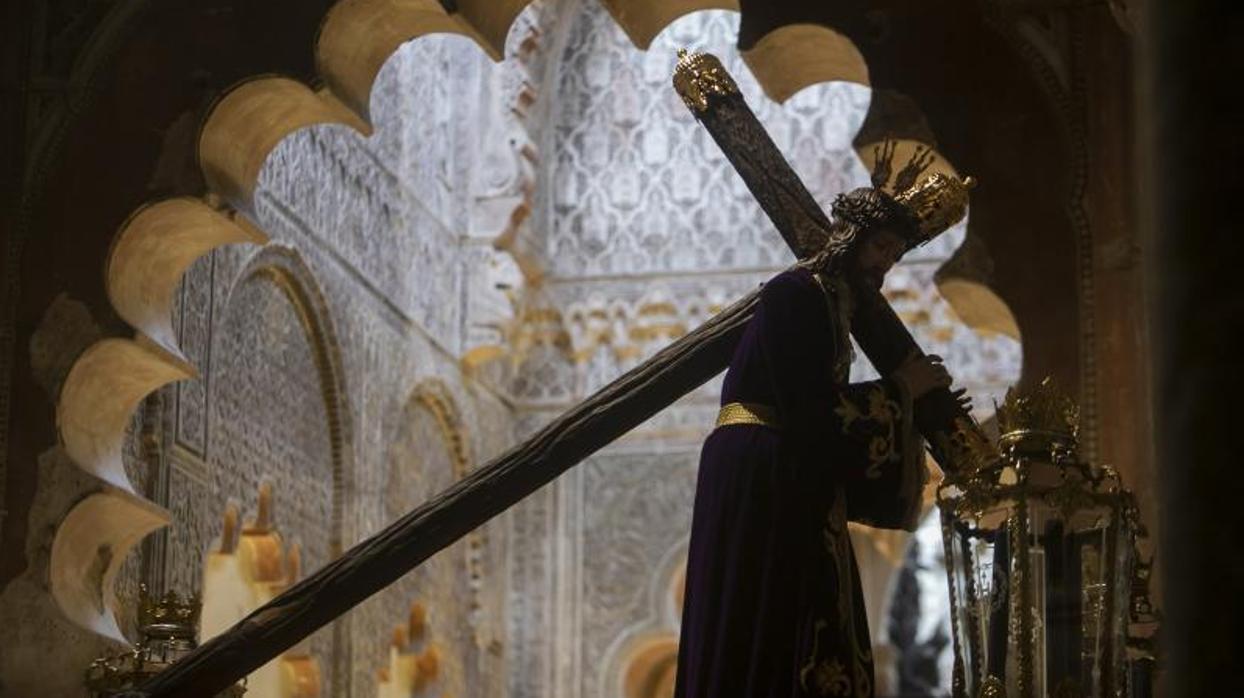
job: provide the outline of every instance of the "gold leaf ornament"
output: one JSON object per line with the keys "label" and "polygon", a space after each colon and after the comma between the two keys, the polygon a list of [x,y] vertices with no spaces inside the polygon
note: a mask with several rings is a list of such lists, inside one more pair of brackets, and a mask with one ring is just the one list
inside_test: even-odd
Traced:
{"label": "gold leaf ornament", "polygon": [[726,96],[738,94],[738,88],[733,79],[717,57],[707,53],[690,52],[685,49],[679,49],[677,62],[673,76],[673,86],[690,110],[699,115],[706,111],[712,96]]}

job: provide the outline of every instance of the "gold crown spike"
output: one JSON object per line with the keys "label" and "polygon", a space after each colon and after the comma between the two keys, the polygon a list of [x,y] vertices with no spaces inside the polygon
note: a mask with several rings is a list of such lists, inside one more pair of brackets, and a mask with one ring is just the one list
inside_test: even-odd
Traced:
{"label": "gold crown spike", "polygon": [[893,192],[903,192],[912,188],[920,174],[932,163],[935,157],[934,151],[927,146],[919,145],[915,150],[907,165],[894,177]]}
{"label": "gold crown spike", "polygon": [[955,176],[941,173],[934,173],[924,178],[918,185],[896,193],[895,200],[906,208],[916,221],[920,235],[926,241],[936,236],[957,223],[966,215],[969,197],[968,193],[977,183],[972,177],[961,179]]}
{"label": "gold crown spike", "polygon": [[690,110],[697,115],[707,110],[710,96],[726,96],[738,94],[738,87],[717,56],[707,53],[689,52],[685,49],[678,49],[678,61],[673,74],[673,86]]}
{"label": "gold crown spike", "polygon": [[1022,392],[1013,388],[1009,389],[1003,404],[997,407],[997,417],[1003,443],[1022,449],[1032,446],[1042,450],[1056,445],[1071,450],[1075,449],[1079,428],[1079,411],[1074,401],[1061,392],[1050,377],[1046,377],[1036,388]]}
{"label": "gold crown spike", "polygon": [[163,597],[152,597],[145,585],[141,585],[138,612],[138,623],[140,630],[145,633],[158,629],[167,633],[183,634],[188,633],[190,637],[194,636],[201,610],[200,600],[193,596],[183,598],[170,589]]}

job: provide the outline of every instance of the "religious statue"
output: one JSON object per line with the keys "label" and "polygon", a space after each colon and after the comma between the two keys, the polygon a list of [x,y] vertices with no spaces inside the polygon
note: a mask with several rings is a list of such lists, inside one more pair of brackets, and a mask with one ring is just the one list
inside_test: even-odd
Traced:
{"label": "religious statue", "polygon": [[951,380],[939,357],[913,354],[883,379],[849,384],[853,298],[866,291],[877,292],[890,268],[906,251],[929,240],[962,218],[971,181],[936,173],[916,182],[930,159],[920,150],[887,190],[894,145],[880,146],[872,185],[839,196],[832,205],[833,220],[823,249],[769,281],[733,355],[724,383],[717,426],[703,445],[693,515],[675,695],[681,698],[736,696],[873,696],[871,643],[847,522],[914,531],[926,478],[923,437],[913,428],[913,401],[933,389],[949,387]]}

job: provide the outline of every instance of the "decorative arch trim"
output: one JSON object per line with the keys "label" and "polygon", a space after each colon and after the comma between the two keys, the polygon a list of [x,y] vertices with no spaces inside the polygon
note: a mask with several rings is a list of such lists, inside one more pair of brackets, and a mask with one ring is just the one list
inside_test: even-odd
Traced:
{"label": "decorative arch trim", "polygon": [[233,295],[242,283],[252,279],[262,279],[274,285],[294,308],[309,344],[318,373],[327,416],[333,468],[333,505],[331,527],[330,553],[336,555],[344,549],[346,538],[345,522],[349,520],[349,492],[353,491],[353,439],[347,390],[340,347],[329,306],[315,276],[294,248],[282,245],[269,245],[253,256],[236,278],[225,299],[225,307],[229,308]]}
{"label": "decorative arch trim", "polygon": [[370,126],[335,99],[325,99],[304,84],[290,78],[275,76],[257,76],[235,86],[224,94],[210,110],[199,136],[198,157],[206,182],[210,188],[238,208],[245,209],[249,206],[264,162],[279,142],[296,130],[316,124],[338,124],[348,126],[365,135],[371,132]]}
{"label": "decorative arch trim", "polygon": [[434,33],[451,33],[463,35],[481,41],[469,26],[450,14],[436,0],[343,0],[332,7],[324,19],[315,48],[317,69],[327,85],[346,105],[363,119],[370,121],[370,95],[375,80],[385,62],[406,41]]}
{"label": "decorative arch trim", "polygon": [[195,377],[197,373],[193,366],[181,360],[139,335],[138,339],[106,338],[88,347],[72,366],[59,395],[56,412],[57,426],[66,452],[81,469],[118,488],[133,493],[137,492],[125,473],[122,452],[126,433],[137,407],[147,395],[168,383]]}
{"label": "decorative arch trim", "polygon": [[[451,468],[455,480],[465,477],[474,466],[470,451],[468,434],[452,395],[447,386],[441,380],[429,379],[416,386],[407,404],[418,405],[431,414],[444,441],[451,461]],[[486,573],[484,559],[487,538],[483,528],[477,528],[466,534],[466,566],[472,593],[472,613],[483,607],[481,586]],[[476,628],[477,641],[481,640]]]}
{"label": "decorative arch trim", "polygon": [[844,81],[870,86],[868,66],[861,52],[848,37],[823,25],[802,23],[782,26],[766,34],[752,48],[741,52],[743,59],[764,90],[765,94],[780,104],[807,87],[823,82]]}
{"label": "decorative arch trim", "polygon": [[423,406],[433,417],[449,451],[454,478],[460,479],[469,473],[473,466],[469,446],[469,439],[455,403],[447,386],[439,380],[431,379],[418,384],[412,393],[409,402]]}
{"label": "decorative arch trim", "polygon": [[128,642],[121,631],[114,612],[117,602],[114,586],[117,574],[129,553],[146,535],[168,524],[172,518],[166,510],[129,492],[112,488],[107,488],[89,495],[73,507],[59,525],[52,543],[49,570],[51,592],[61,611],[73,622],[86,629],[120,642]]}
{"label": "decorative arch trim", "polygon": [[739,10],[739,0],[600,0],[634,45],[642,50],[647,50],[656,36],[677,19],[691,13],[704,10]]}
{"label": "decorative arch trim", "polygon": [[106,265],[105,280],[109,299],[120,316],[162,348],[184,361],[185,357],[178,344],[172,321],[174,297],[183,275],[195,260],[222,245],[246,242],[262,245],[268,237],[237,213],[216,210],[199,199],[180,197],[149,204],[138,209],[126,221],[114,237]]}

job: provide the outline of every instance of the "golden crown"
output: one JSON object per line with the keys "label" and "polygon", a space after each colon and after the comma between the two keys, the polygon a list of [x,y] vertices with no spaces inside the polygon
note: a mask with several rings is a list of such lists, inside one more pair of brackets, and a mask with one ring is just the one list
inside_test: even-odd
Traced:
{"label": "golden crown", "polygon": [[902,191],[895,196],[896,201],[907,209],[910,214],[915,220],[922,242],[930,239],[943,232],[963,219],[967,210],[969,190],[975,186],[975,180],[971,177],[961,179],[955,176],[938,173],[933,173],[915,186]]}
{"label": "golden crown", "polygon": [[159,626],[164,626],[188,631],[192,637],[197,626],[201,607],[200,600],[194,596],[182,597],[174,591],[170,590],[161,597],[152,596],[145,585],[140,585],[140,591],[138,613],[138,624],[141,630]]}
{"label": "golden crown", "polygon": [[936,172],[917,182],[920,175],[935,159],[931,148],[922,145],[917,147],[909,161],[890,183],[892,163],[897,143],[889,138],[874,148],[874,167],[871,178],[874,189],[887,193],[901,206],[914,227],[914,245],[923,244],[959,222],[966,215],[970,191],[977,182],[971,177],[963,178]]}
{"label": "golden crown", "polygon": [[1022,392],[1013,387],[1009,389],[1003,404],[996,411],[1002,443],[1017,447],[1035,446],[1042,449],[1055,445],[1075,449],[1079,430],[1079,411],[1075,402],[1061,392],[1050,377],[1046,377],[1039,385],[1032,389]]}

